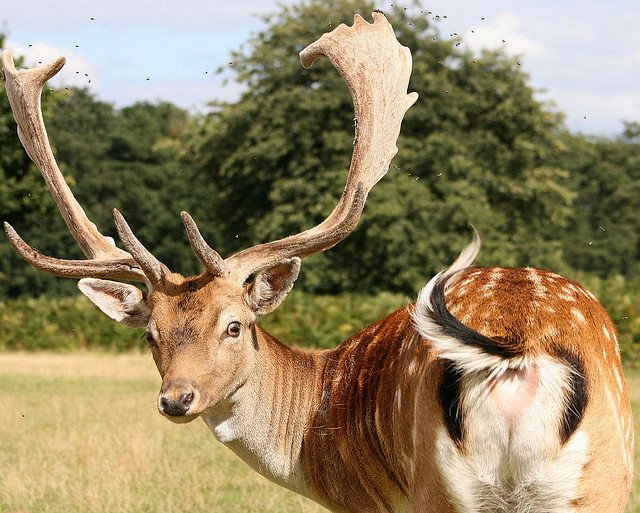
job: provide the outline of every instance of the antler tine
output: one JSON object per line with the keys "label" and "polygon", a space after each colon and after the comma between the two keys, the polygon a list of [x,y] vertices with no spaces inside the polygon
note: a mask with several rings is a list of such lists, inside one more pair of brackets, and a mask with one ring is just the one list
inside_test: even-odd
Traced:
{"label": "antler tine", "polygon": [[352,27],[341,25],[300,52],[301,63],[308,69],[318,57],[326,56],[347,82],[353,99],[356,122],[356,135],[353,154],[345,189],[338,204],[327,218],[315,227],[287,238],[255,246],[237,253],[226,260],[234,276],[241,282],[254,272],[270,265],[281,259],[294,256],[305,256],[330,248],[348,235],[358,223],[369,191],[387,172],[391,161],[397,151],[396,143],[404,114],[417,99],[417,93],[406,94],[412,65],[410,50],[398,42],[391,26],[382,12],[373,12],[374,23],[370,24],[357,14]]}
{"label": "antler tine", "polygon": [[17,124],[18,136],[27,153],[39,170],[70,232],[89,260],[85,261],[59,259],[43,255],[23,241],[11,226],[5,225],[5,229],[14,248],[29,263],[47,272],[68,277],[107,277],[145,281],[144,273],[131,254],[116,247],[112,238],[102,235],[89,219],[64,180],[51,149],[41,111],[41,94],[45,83],[58,73],[65,63],[65,59],[61,57],[46,65],[30,69],[16,70],[11,51],[5,50],[2,54],[2,65],[5,75],[7,95]]}
{"label": "antler tine", "polygon": [[190,244],[199,261],[203,264],[211,276],[225,276],[229,274],[229,270],[223,258],[212,248],[208,245],[200,233],[194,220],[187,212],[183,211],[181,217],[185,226]]}
{"label": "antler tine", "polygon": [[102,260],[70,260],[60,259],[44,255],[29,245],[23,240],[9,223],[5,222],[4,229],[13,247],[23,259],[36,268],[48,273],[69,278],[101,278],[124,279],[139,281],[145,281],[145,276],[133,258]]}
{"label": "antler tine", "polygon": [[128,224],[120,212],[114,208],[112,212],[117,230],[122,243],[140,266],[152,286],[159,284],[163,279],[165,275],[169,272],[168,268],[153,256],[136,237]]}

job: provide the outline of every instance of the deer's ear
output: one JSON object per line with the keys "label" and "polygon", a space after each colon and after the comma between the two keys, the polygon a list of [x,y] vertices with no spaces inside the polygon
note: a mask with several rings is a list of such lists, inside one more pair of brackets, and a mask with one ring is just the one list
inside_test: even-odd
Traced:
{"label": "deer's ear", "polygon": [[295,281],[298,276],[300,268],[300,259],[296,257],[292,258],[286,259],[258,273],[253,282],[246,288],[246,298],[249,305],[257,315],[263,315],[272,311],[279,306],[293,286]]}
{"label": "deer's ear", "polygon": [[79,280],[78,288],[103,312],[112,319],[118,322],[131,327],[142,327],[147,325],[150,315],[150,311],[145,301],[142,291],[133,285],[105,280],[89,278]]}

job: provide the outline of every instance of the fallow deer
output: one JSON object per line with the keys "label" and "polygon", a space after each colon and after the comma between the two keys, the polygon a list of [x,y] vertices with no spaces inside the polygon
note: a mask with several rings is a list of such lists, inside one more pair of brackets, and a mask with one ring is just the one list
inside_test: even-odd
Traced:
{"label": "fallow deer", "polygon": [[[480,246],[477,235],[452,266],[429,281],[414,303],[361,330],[332,350],[303,352],[282,344],[259,327],[257,320],[277,307],[295,283],[301,258],[332,247],[355,229],[370,189],[384,176],[395,153],[402,117],[418,96],[407,91],[411,67],[411,52],[399,44],[383,13],[374,12],[372,25],[357,15],[353,26],[340,26],[300,52],[305,67],[326,55],[345,79],[352,94],[357,124],[352,162],[343,195],[334,210],[322,223],[297,235],[245,249],[225,259],[208,246],[189,214],[181,213],[192,247],[206,271],[190,278],[170,271],[138,241],[120,213],[114,210],[116,227],[126,250],[119,249],[86,216],[63,179],[50,148],[40,109],[40,89],[65,64],[62,58],[40,68],[16,71],[10,52],[3,53],[6,87],[24,148],[40,170],[70,230],[88,260],[64,260],[46,256],[26,244],[8,223],[4,227],[17,252],[29,263],[45,272],[80,279],[79,289],[112,319],[133,327],[144,327],[162,382],[157,405],[159,412],[176,423],[202,418],[213,434],[262,475],[337,512],[416,512],[426,513],[539,512],[622,513],[630,490],[634,440],[631,412],[614,324],[594,296],[577,283],[548,271],[529,268],[471,268]],[[148,295],[132,285],[103,278],[140,281],[148,287]]]}

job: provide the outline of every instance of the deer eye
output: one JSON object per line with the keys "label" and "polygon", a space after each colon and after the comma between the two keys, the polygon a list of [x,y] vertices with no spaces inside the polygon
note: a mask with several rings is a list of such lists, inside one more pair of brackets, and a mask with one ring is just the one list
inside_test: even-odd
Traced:
{"label": "deer eye", "polygon": [[227,330],[227,334],[232,337],[238,337],[240,333],[241,329],[241,325],[238,321],[233,321],[228,325]]}

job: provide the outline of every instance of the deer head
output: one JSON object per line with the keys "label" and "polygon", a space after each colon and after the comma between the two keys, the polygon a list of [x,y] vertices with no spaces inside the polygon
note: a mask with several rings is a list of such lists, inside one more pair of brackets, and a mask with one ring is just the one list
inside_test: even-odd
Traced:
{"label": "deer head", "polygon": [[[417,93],[406,94],[412,64],[410,51],[399,44],[383,13],[374,12],[372,25],[357,15],[353,26],[339,25],[300,53],[302,64],[307,68],[319,57],[326,56],[345,79],[352,95],[357,123],[352,160],[343,194],[331,214],[320,224],[301,233],[246,249],[224,259],[205,242],[192,218],[184,211],[182,216],[192,248],[205,269],[201,275],[188,277],[172,272],[152,255],[135,236],[122,215],[114,209],[114,217],[119,236],[126,250],[118,249],[113,240],[101,234],[82,209],[62,177],[49,144],[40,108],[41,89],[64,65],[64,57],[48,65],[28,70],[16,70],[10,52],[5,51],[2,56],[7,91],[23,146],[40,171],[70,231],[88,260],[65,260],[44,255],[26,243],[9,224],[5,222],[5,230],[16,251],[31,265],[58,276],[80,278],[79,289],[113,320],[134,327],[146,327],[146,336],[162,379],[157,409],[175,422],[189,421],[239,388],[254,369],[259,347],[253,329],[259,317],[274,310],[291,289],[300,269],[300,258],[328,249],[346,237],[357,225],[369,191],[386,173],[397,150],[396,143],[404,113],[417,99]],[[148,294],[132,285],[103,278],[139,281],[147,284]]]}

